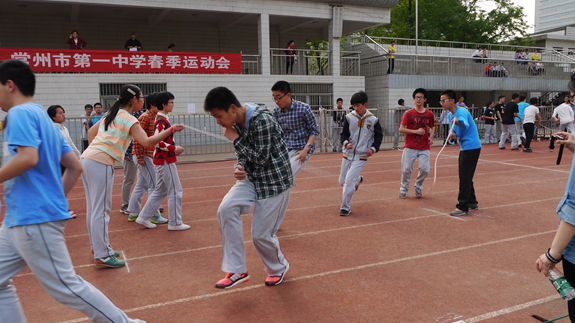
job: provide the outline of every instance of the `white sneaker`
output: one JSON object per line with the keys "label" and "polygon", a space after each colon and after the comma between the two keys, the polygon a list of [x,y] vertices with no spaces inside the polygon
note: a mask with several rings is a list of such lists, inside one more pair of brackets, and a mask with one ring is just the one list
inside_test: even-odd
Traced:
{"label": "white sneaker", "polygon": [[151,229],[156,228],[156,225],[152,223],[148,220],[144,220],[143,218],[139,217],[138,217],[135,222],[139,224],[143,225],[148,228]]}
{"label": "white sneaker", "polygon": [[133,323],[147,323],[145,321],[138,319],[133,319],[133,321],[132,319]]}
{"label": "white sneaker", "polygon": [[73,212],[75,211],[69,211],[69,214],[72,218],[76,218],[78,216]]}
{"label": "white sneaker", "polygon": [[190,229],[190,226],[185,224],[181,224],[176,226],[168,225],[168,230],[171,231],[178,231]]}

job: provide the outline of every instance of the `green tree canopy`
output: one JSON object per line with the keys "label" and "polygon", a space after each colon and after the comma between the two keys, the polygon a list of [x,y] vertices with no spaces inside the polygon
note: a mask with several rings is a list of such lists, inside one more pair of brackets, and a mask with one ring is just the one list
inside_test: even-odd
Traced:
{"label": "green tree canopy", "polygon": [[[527,35],[528,26],[522,7],[513,5],[512,0],[494,0],[488,1],[496,6],[488,12],[479,6],[479,2],[484,0],[419,0],[418,4],[419,10],[419,39],[482,43],[498,43],[514,39],[514,43],[524,42],[520,40]],[[367,35],[401,38],[415,38],[415,0],[400,0],[397,6],[391,9],[391,24],[378,27],[365,31]]]}

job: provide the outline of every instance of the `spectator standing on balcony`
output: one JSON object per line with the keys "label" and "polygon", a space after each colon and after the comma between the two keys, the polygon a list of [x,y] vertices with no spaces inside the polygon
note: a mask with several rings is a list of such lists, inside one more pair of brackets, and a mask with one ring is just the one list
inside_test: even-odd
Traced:
{"label": "spectator standing on balcony", "polygon": [[502,128],[502,133],[499,144],[499,149],[505,149],[505,144],[508,133],[511,137],[511,150],[519,150],[518,147],[519,139],[517,134],[517,130],[514,119],[516,117],[518,117],[518,108],[519,94],[513,93],[511,102],[510,102],[501,110],[500,114],[502,118],[501,120]]}
{"label": "spectator standing on balcony", "polygon": [[535,61],[540,60],[540,55],[536,49],[535,49],[533,53],[531,55],[531,60]]}
{"label": "spectator standing on balcony", "polygon": [[504,66],[504,65],[502,62],[499,67],[500,75],[500,77],[508,77],[508,72]]}
{"label": "spectator standing on balcony", "polygon": [[292,74],[293,76],[293,65],[296,59],[295,42],[292,40],[290,40],[287,45],[284,51],[286,56],[286,75]]}
{"label": "spectator standing on balcony", "polygon": [[136,39],[136,35],[135,32],[132,32],[131,34],[131,38],[128,39],[125,44],[125,48],[129,50],[130,51],[138,51],[142,49],[142,46],[139,40]]}
{"label": "spectator standing on balcony", "polygon": [[414,161],[418,159],[419,170],[414,187],[415,196],[418,198],[422,197],[423,182],[429,173],[430,167],[429,156],[430,158],[430,147],[433,143],[435,127],[434,121],[435,117],[434,113],[424,107],[427,97],[427,90],[420,88],[414,91],[412,95],[415,103],[415,107],[404,114],[399,131],[405,134],[405,145],[402,156],[402,168],[401,185],[399,197],[403,199],[407,198],[407,193],[409,189]]}
{"label": "spectator standing on balcony", "polygon": [[332,114],[333,123],[332,127],[333,147],[333,152],[337,152],[337,151],[341,152],[342,150],[341,142],[339,142],[339,137],[345,116],[346,112],[343,109],[343,99],[339,97],[336,101],[337,104]]}
{"label": "spectator standing on balcony", "polygon": [[314,115],[309,105],[291,98],[291,88],[288,82],[284,81],[277,81],[272,88],[272,96],[277,106],[273,111],[273,115],[283,130],[288,150],[294,181],[298,171],[302,169],[308,162],[315,149],[315,141],[319,133],[319,128]]}
{"label": "spectator standing on balcony", "polygon": [[484,112],[485,128],[485,136],[484,143],[486,144],[495,143],[494,135],[495,131],[495,120],[494,103],[493,101],[489,101]]}
{"label": "spectator standing on balcony", "polygon": [[523,125],[524,116],[524,112],[525,110],[529,105],[526,101],[526,97],[524,96],[520,96],[519,98],[518,109],[518,117],[515,118],[515,123],[517,128],[517,132],[521,141],[520,147],[525,144],[526,136]]}
{"label": "spectator standing on balcony", "polygon": [[464,102],[465,99],[464,96],[460,96],[458,99],[457,106],[458,107],[464,108],[468,110],[468,108]]}
{"label": "spectator standing on balcony", "polygon": [[539,112],[539,108],[535,105],[538,103],[538,99],[534,97],[529,100],[531,104],[524,108],[524,121],[523,125],[526,136],[523,152],[532,152],[531,147],[530,149],[530,144],[533,138],[535,130],[535,123],[540,122],[541,118]]}
{"label": "spectator standing on balcony", "polygon": [[93,106],[90,104],[86,104],[84,108],[85,109],[85,113],[79,117],[82,117],[82,138],[81,136],[82,141],[83,151],[88,147],[88,132],[89,128],[88,124],[93,111]]}
{"label": "spectator standing on balcony", "polygon": [[169,45],[168,48],[168,52],[173,52],[175,48],[175,43],[174,45],[173,43]]}
{"label": "spectator standing on balcony", "polygon": [[563,103],[555,108],[552,115],[552,119],[556,121],[559,125],[559,131],[563,131],[571,133],[574,133],[575,129],[573,122],[574,120],[574,115],[573,108],[572,110],[569,104]]}
{"label": "spectator standing on balcony", "polygon": [[482,59],[480,58],[483,58],[483,52],[481,47],[478,47],[476,51],[472,54],[472,58],[479,58],[474,60],[476,61],[474,62],[478,63],[482,63]]}
{"label": "spectator standing on balcony", "polygon": [[517,50],[515,54],[514,59],[516,60],[518,65],[522,64],[521,63],[522,58],[523,60],[523,51],[521,50]]}
{"label": "spectator standing on balcony", "polygon": [[494,109],[495,117],[496,133],[495,137],[498,141],[499,143],[499,139],[501,135],[502,130],[501,121],[501,111],[504,105],[505,99],[506,99],[504,95],[502,95],[498,97],[498,102],[495,106]]}
{"label": "spectator standing on balcony", "polygon": [[82,49],[87,46],[87,42],[78,36],[78,32],[75,30],[73,30],[68,39],[67,42],[70,46],[69,49]]}
{"label": "spectator standing on balcony", "polygon": [[410,107],[406,107],[405,105],[405,101],[403,99],[399,99],[398,104],[395,108],[393,114],[393,128],[394,136],[393,149],[399,149],[398,145],[399,141],[400,132],[399,131],[401,123],[404,113],[410,109]]}
{"label": "spectator standing on balcony", "polygon": [[391,74],[393,72],[394,68],[395,54],[396,52],[395,41],[392,41],[391,44],[388,49],[388,69],[387,74]]}

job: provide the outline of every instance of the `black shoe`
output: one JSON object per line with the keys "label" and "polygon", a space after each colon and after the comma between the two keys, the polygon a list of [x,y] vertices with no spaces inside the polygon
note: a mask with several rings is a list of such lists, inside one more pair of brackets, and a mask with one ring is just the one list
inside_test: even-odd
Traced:
{"label": "black shoe", "polygon": [[470,208],[468,209],[474,210],[478,210],[478,204],[471,204],[467,206]]}
{"label": "black shoe", "polygon": [[499,147],[499,149],[503,150],[507,148],[504,147]]}
{"label": "black shoe", "polygon": [[363,176],[360,176],[360,181],[355,187],[355,191],[357,191],[361,183],[363,182],[364,178]]}
{"label": "black shoe", "polygon": [[348,210],[341,209],[340,212],[340,216],[348,216],[350,213],[350,211]]}

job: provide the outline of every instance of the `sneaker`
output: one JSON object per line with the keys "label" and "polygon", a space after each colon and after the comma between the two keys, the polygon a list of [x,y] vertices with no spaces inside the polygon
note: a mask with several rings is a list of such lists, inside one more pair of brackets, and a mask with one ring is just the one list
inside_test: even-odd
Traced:
{"label": "sneaker", "polygon": [[511,150],[519,150],[519,148],[511,148]]}
{"label": "sneaker", "polygon": [[129,222],[133,222],[136,221],[137,217],[138,219],[139,214],[134,214],[130,213],[128,219]]}
{"label": "sneaker", "polygon": [[421,190],[417,189],[415,189],[415,196],[418,198],[422,198],[422,194]]}
{"label": "sneaker", "polygon": [[499,149],[503,150],[507,149],[504,147],[499,147]]}
{"label": "sneaker", "polygon": [[144,226],[150,229],[156,228],[156,225],[152,223],[148,220],[143,220],[145,219],[141,218],[138,217],[135,222]]}
{"label": "sneaker", "polygon": [[335,147],[333,147],[332,150],[332,152],[337,152],[337,148]]}
{"label": "sneaker", "polygon": [[217,282],[215,286],[217,288],[225,289],[230,288],[236,285],[249,280],[249,276],[248,272],[244,272],[246,273],[237,274],[233,273],[227,273],[225,277]]}
{"label": "sneaker", "polygon": [[290,267],[289,263],[288,263],[284,272],[279,276],[268,276],[265,281],[265,285],[268,286],[273,286],[278,285],[282,282],[285,275],[286,274]]}
{"label": "sneaker", "polygon": [[449,214],[452,216],[457,216],[468,215],[469,213],[468,211],[464,211],[457,208]]}
{"label": "sneaker", "polygon": [[160,206],[159,209],[160,212],[164,212],[164,207]]}
{"label": "sneaker", "polygon": [[524,152],[532,153],[532,149],[530,148],[524,148]]}
{"label": "sneaker", "polygon": [[78,216],[73,212],[75,211],[71,211],[70,209],[69,214],[71,217],[71,218],[75,218]]}
{"label": "sneaker", "polygon": [[126,210],[128,209],[128,205],[126,204],[127,205],[122,205],[121,208],[120,213],[122,213],[127,215],[131,214]]}
{"label": "sneaker", "polygon": [[340,216],[348,216],[350,213],[350,211],[348,210],[341,209],[340,212]]}
{"label": "sneaker", "polygon": [[97,265],[112,268],[116,268],[121,267],[125,265],[125,262],[116,258],[115,256],[109,256],[111,257],[103,258],[99,258],[94,260],[94,263]]}
{"label": "sneaker", "polygon": [[469,209],[475,210],[478,210],[478,204],[470,204],[468,205]]}
{"label": "sneaker", "polygon": [[190,226],[185,224],[179,224],[181,225],[171,226],[173,225],[168,225],[168,230],[171,231],[179,231],[186,230],[190,229]]}
{"label": "sneaker", "polygon": [[163,224],[168,223],[168,219],[165,218],[160,215],[158,215],[154,217],[150,220],[151,223],[156,224]]}
{"label": "sneaker", "polygon": [[407,197],[407,193],[404,192],[400,192],[399,197],[399,198],[404,199],[408,198]]}
{"label": "sneaker", "polygon": [[[120,252],[114,251],[113,250],[113,254],[115,257],[119,257],[120,254],[118,253]],[[91,253],[94,254],[94,252],[95,251],[91,250]]]}
{"label": "sneaker", "polygon": [[360,180],[358,184],[355,186],[355,190],[357,191],[361,183],[363,182],[364,178],[363,176],[360,176]]}

